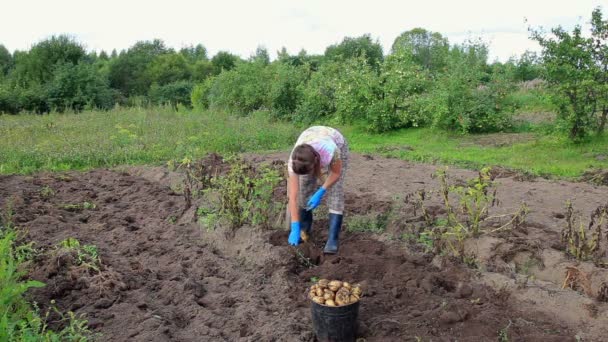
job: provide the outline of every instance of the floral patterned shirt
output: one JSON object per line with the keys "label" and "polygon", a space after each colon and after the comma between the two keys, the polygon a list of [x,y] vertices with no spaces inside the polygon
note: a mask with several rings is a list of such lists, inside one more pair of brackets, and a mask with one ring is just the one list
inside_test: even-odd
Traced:
{"label": "floral patterned shirt", "polygon": [[[324,126],[312,126],[301,133],[295,145],[307,144],[313,147],[319,154],[321,160],[320,161],[322,171],[326,171],[332,163],[340,159],[340,149],[344,146],[345,140],[342,134],[337,130],[333,128]],[[292,167],[292,157],[290,153],[288,164],[289,174],[294,174]]]}

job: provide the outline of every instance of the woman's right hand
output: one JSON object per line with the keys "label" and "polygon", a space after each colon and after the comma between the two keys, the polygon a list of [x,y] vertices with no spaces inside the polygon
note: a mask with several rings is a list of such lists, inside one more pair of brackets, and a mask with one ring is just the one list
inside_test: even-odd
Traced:
{"label": "woman's right hand", "polygon": [[298,221],[294,221],[296,222],[291,222],[291,230],[290,234],[288,238],[288,243],[293,246],[297,246],[300,242],[300,222]]}

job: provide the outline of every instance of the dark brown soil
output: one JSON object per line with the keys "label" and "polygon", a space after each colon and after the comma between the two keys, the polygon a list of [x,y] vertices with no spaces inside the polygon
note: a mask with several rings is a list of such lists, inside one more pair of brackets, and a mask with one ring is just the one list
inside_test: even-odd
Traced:
{"label": "dark brown soil", "polygon": [[[3,209],[10,199],[15,212],[15,223],[28,232],[27,239],[33,241],[43,253],[34,263],[30,277],[47,283],[46,287],[31,291],[30,296],[44,310],[53,299],[62,311],[72,310],[87,317],[90,328],[106,341],[313,341],[310,307],[305,295],[312,277],[335,278],[362,283],[366,295],[361,300],[359,336],[369,341],[495,341],[503,330],[511,341],[570,341],[584,327],[552,316],[513,295],[515,290],[499,289],[479,280],[479,272],[447,259],[410,251],[402,242],[368,234],[347,232],[349,216],[383,211],[391,205],[390,195],[406,191],[383,174],[411,175],[400,180],[415,188],[430,179],[412,176],[417,165],[375,157],[371,159],[355,156],[347,196],[348,211],[339,256],[325,256],[320,253],[325,241],[327,220],[318,212],[313,242],[294,248],[286,245],[287,232],[244,227],[228,238],[222,229],[208,233],[193,221],[192,207],[187,210],[184,196],[171,190],[169,180],[177,179],[165,169],[120,171],[104,170],[76,173],[0,177],[0,205]],[[97,271],[78,266],[74,255],[56,252],[56,244],[69,237],[98,247],[102,267]],[[64,205],[86,202],[96,204],[94,209],[66,210]],[[418,174],[430,175],[425,166],[415,170]],[[528,183],[536,191],[543,191],[542,184]],[[268,160],[284,159],[282,155],[260,158]],[[54,190],[52,195],[40,193],[46,187]],[[51,327],[60,324],[51,317]]]}

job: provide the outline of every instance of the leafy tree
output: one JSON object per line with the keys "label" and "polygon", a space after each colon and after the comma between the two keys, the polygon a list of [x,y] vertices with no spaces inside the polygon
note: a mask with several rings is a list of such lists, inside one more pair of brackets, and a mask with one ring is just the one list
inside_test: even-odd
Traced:
{"label": "leafy tree", "polygon": [[224,51],[220,51],[213,57],[211,61],[214,67],[214,72],[216,75],[224,71],[228,71],[234,69],[240,59],[239,57],[228,52]]}
{"label": "leafy tree", "polygon": [[535,52],[527,51],[522,54],[516,63],[514,73],[515,80],[520,81],[529,81],[540,77],[541,71],[541,62],[539,57]]}
{"label": "leafy tree", "polygon": [[259,63],[265,66],[270,64],[270,57],[266,48],[259,46],[256,50],[255,54],[250,58],[251,61],[255,63]]}
{"label": "leafy tree", "polygon": [[597,102],[596,108],[600,111],[600,115],[597,129],[598,133],[603,133],[608,119],[608,20],[603,20],[601,9],[597,8],[592,12],[591,29],[591,52],[595,63],[594,74],[594,78],[597,84],[597,94],[595,98]]}
{"label": "leafy tree", "polygon": [[80,111],[86,108],[94,108],[109,109],[114,105],[115,95],[115,91],[110,88],[108,80],[99,74],[97,70],[93,65],[85,63],[80,63],[76,65],[66,63],[57,67],[54,73],[53,78],[46,86],[46,101],[50,109],[61,111],[68,109]]}
{"label": "leafy tree", "polygon": [[193,82],[201,82],[214,74],[215,69],[211,61],[205,60],[199,60],[194,63],[191,67],[191,72]]}
{"label": "leafy tree", "polygon": [[512,84],[501,73],[491,74],[487,73],[487,47],[479,41],[473,41],[452,48],[448,57],[446,73],[442,74],[437,83],[437,88],[433,90],[434,102],[440,104],[433,116],[433,126],[445,129],[458,131],[462,133],[477,133],[499,131],[503,130],[511,125],[511,109],[507,104],[507,95],[512,89]]}
{"label": "leafy tree", "polygon": [[440,33],[428,31],[422,28],[415,28],[411,30],[404,32],[395,39],[392,46],[392,54],[402,50],[411,54],[414,61],[425,68],[434,72],[441,71],[446,65],[446,61],[449,50],[449,43],[447,39],[443,37]]}
{"label": "leafy tree", "polygon": [[223,72],[214,78],[214,82],[209,94],[209,102],[211,108],[230,111],[242,115],[246,115],[253,111],[263,108],[268,108],[268,96],[270,92],[270,82],[271,76],[269,69],[258,63],[239,63],[234,69]]}
{"label": "leafy tree", "polygon": [[202,82],[195,85],[192,90],[191,95],[191,105],[196,109],[208,109],[210,104],[209,101],[209,94],[214,82],[214,77],[209,77]]}
{"label": "leafy tree", "polygon": [[440,104],[434,101],[426,101],[431,87],[431,79],[428,71],[417,63],[409,50],[399,50],[386,58],[381,70],[379,82],[382,86],[381,96],[376,99],[368,109],[367,120],[367,126],[370,131],[381,132],[404,127],[423,126],[429,123],[436,111],[435,106]]}
{"label": "leafy tree", "polygon": [[[568,133],[570,138],[575,141],[579,141],[585,138],[594,130],[603,131],[605,123],[606,93],[607,83],[606,61],[607,41],[606,36],[608,31],[606,20],[602,19],[601,11],[597,9],[592,12],[592,26],[590,38],[583,35],[581,26],[577,24],[570,34],[560,26],[551,29],[552,35],[547,35],[542,31],[531,29],[532,38],[540,43],[542,50],[542,56],[545,67],[545,77],[555,94],[553,98],[558,108],[558,116],[562,126]],[[596,112],[599,108],[602,112],[598,122]]]}
{"label": "leafy tree", "polygon": [[207,54],[207,50],[202,44],[198,44],[195,46],[191,46],[182,48],[179,53],[183,56],[190,62],[203,61],[207,61],[208,59]]}
{"label": "leafy tree", "polygon": [[189,107],[191,106],[191,95],[194,85],[190,81],[184,80],[173,82],[165,85],[159,86],[155,83],[151,88],[149,94],[150,100],[155,104],[169,104],[175,107],[179,104]]}
{"label": "leafy tree", "polygon": [[368,109],[378,95],[380,86],[377,72],[369,65],[363,56],[344,61],[341,65],[337,80],[335,93],[336,111],[335,116],[338,121],[343,123],[364,122],[368,113]]}
{"label": "leafy tree", "polygon": [[302,85],[302,101],[298,103],[295,113],[294,120],[298,122],[309,124],[318,120],[328,118],[336,112],[336,93],[339,74],[341,70],[340,65],[341,63],[337,61],[323,63],[320,67],[318,71],[314,72],[307,83]]}
{"label": "leafy tree", "polygon": [[183,55],[175,53],[169,53],[156,56],[149,65],[147,71],[147,76],[152,83],[156,83],[160,86],[182,80],[189,80],[191,76],[191,71],[187,60]]}
{"label": "leafy tree", "polygon": [[342,60],[360,57],[364,57],[369,65],[375,68],[378,68],[383,60],[383,49],[379,42],[371,40],[371,35],[367,34],[356,38],[348,37],[344,38],[341,43],[332,45],[326,48],[325,53],[325,57],[332,60]]}
{"label": "leafy tree", "polygon": [[86,53],[83,47],[71,38],[67,36],[62,35],[60,36],[54,36],[46,40],[40,42],[33,46],[29,52],[15,54],[15,74],[13,80],[17,82],[17,85],[26,87],[35,84],[43,84],[52,79],[54,70],[57,65],[62,65],[68,63],[75,65],[86,57]]}
{"label": "leafy tree", "polygon": [[277,63],[271,66],[272,70],[271,78],[272,77],[269,102],[274,115],[281,118],[289,117],[293,115],[298,104],[302,101],[303,93],[303,88],[310,74],[308,66],[304,65],[294,66],[289,64]]}
{"label": "leafy tree", "polygon": [[0,44],[0,79],[1,81],[4,76],[6,76],[13,65],[13,59],[11,54],[8,50],[4,45]]}
{"label": "leafy tree", "polygon": [[148,66],[156,57],[170,52],[161,40],[155,40],[151,41],[140,41],[126,51],[121,53],[118,57],[112,59],[109,71],[109,78],[111,87],[119,90],[124,96],[141,95],[145,95],[152,84],[152,80],[147,70]]}

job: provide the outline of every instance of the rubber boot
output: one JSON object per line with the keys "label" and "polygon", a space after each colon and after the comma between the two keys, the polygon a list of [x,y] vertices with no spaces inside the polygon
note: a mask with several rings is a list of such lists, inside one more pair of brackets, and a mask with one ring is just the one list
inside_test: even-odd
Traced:
{"label": "rubber boot", "polygon": [[310,211],[303,209],[299,209],[300,224],[301,230],[300,236],[302,241],[307,242],[311,239],[312,239],[312,227],[313,215],[312,211]]}
{"label": "rubber boot", "polygon": [[329,230],[328,239],[324,249],[324,253],[329,254],[337,254],[339,247],[339,236],[343,219],[343,215],[330,213],[329,216]]}

